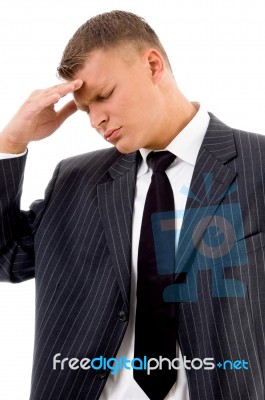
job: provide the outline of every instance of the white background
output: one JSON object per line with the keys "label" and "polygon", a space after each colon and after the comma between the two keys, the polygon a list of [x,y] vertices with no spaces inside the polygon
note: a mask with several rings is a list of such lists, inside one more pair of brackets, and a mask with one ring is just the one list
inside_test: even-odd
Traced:
{"label": "white background", "polygon": [[[169,55],[176,79],[180,88],[189,99],[201,101],[208,110],[212,112],[229,125],[251,131],[265,133],[264,95],[265,91],[265,0],[208,0],[171,0],[134,1],[96,0],[92,1],[76,0],[72,1],[38,0],[9,0],[0,4],[0,75],[1,79],[0,102],[0,128],[5,125],[20,105],[34,89],[43,88],[57,84],[56,69],[65,45],[77,28],[93,15],[113,9],[122,9],[134,12],[144,17],[157,32]],[[0,400],[23,400],[29,398],[30,381],[34,332],[34,281],[29,281],[22,284],[14,285],[4,283],[0,284]],[[41,198],[56,164],[63,158],[80,153],[108,146],[90,127],[87,117],[79,112],[66,121],[57,133],[50,138],[30,145],[22,203],[23,208],[27,209],[30,203],[37,198]]]}

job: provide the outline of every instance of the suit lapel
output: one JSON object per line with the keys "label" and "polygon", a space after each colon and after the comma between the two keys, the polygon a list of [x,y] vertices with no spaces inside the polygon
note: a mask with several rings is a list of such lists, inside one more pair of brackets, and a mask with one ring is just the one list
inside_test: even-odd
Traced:
{"label": "suit lapel", "polygon": [[[187,200],[176,259],[176,272],[178,273],[189,264],[192,265],[192,261],[199,243],[218,206],[226,194],[234,190],[232,183],[236,176],[236,172],[226,164],[237,155],[236,150],[233,133],[232,129],[225,125],[210,113],[210,122],[197,159]],[[194,232],[194,226],[196,226],[196,232]]]}
{"label": "suit lapel", "polygon": [[108,171],[112,179],[106,183],[98,185],[98,190],[99,208],[108,246],[115,270],[116,275],[126,306],[129,307],[130,285],[131,249],[132,213],[133,211],[135,184],[137,168],[137,152],[125,155],[121,155],[113,164]]}

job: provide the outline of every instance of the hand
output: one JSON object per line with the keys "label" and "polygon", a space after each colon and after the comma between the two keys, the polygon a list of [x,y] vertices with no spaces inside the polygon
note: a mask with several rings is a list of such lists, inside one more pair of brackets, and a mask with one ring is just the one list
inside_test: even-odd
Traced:
{"label": "hand", "polygon": [[79,89],[84,82],[78,78],[77,80],[57,85],[48,89],[38,90],[34,91],[0,134],[0,152],[9,153],[19,153],[24,152],[29,142],[43,139],[49,136],[57,130],[67,118],[73,114],[77,109],[74,100],[72,100],[62,107],[59,111],[55,111],[54,106],[62,97]]}

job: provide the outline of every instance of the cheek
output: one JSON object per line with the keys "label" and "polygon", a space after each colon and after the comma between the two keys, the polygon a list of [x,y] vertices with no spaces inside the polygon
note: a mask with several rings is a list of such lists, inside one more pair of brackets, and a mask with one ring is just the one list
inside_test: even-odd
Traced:
{"label": "cheek", "polygon": [[146,95],[140,92],[136,94],[138,95],[127,97],[123,104],[121,102],[121,107],[123,111],[130,115],[134,118],[140,118],[144,117],[146,118],[150,112],[150,108],[152,108],[152,106],[149,99],[148,99]]}
{"label": "cheek", "polygon": [[157,115],[159,111],[155,105],[154,96],[150,91],[145,90],[138,85],[136,88],[130,88],[127,90],[120,93],[117,93],[113,100],[109,105],[109,110],[110,114],[114,119],[118,118],[118,121],[125,125],[130,125],[141,124],[141,127],[151,123],[155,123]]}

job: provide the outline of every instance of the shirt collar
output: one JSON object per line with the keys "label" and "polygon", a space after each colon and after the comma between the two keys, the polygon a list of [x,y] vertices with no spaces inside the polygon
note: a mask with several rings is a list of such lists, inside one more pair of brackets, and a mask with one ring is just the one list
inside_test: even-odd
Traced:
{"label": "shirt collar", "polygon": [[[164,150],[167,150],[175,154],[177,158],[182,160],[194,166],[202,143],[209,124],[210,118],[208,113],[199,103],[195,102],[193,104],[197,107],[198,111],[194,117],[184,128],[172,141]],[[148,166],[146,162],[147,155],[153,150],[143,148],[139,149],[143,161],[140,165],[137,176],[140,176],[144,174],[148,171]]]}

